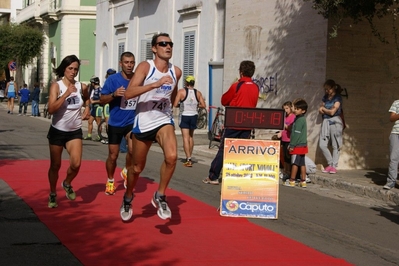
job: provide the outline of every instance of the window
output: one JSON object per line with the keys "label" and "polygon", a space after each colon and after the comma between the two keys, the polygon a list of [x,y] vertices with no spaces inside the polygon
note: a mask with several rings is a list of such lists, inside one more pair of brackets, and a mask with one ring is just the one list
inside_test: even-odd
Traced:
{"label": "window", "polygon": [[153,59],[153,53],[151,48],[152,48],[151,44],[151,40],[147,39],[143,40],[141,40],[141,48],[140,61],[144,61],[148,60]]}
{"label": "window", "polygon": [[35,0],[24,0],[23,5],[23,7],[26,7],[31,5],[35,3]]}
{"label": "window", "polygon": [[188,75],[194,75],[194,69],[195,49],[195,31],[184,32],[184,44],[183,65],[183,78],[187,76]]}
{"label": "window", "polygon": [[[124,43],[119,43],[118,46],[118,62],[120,61],[120,58],[123,52],[125,52],[125,43],[123,42]],[[122,70],[120,65],[118,64],[118,72],[120,72]]]}

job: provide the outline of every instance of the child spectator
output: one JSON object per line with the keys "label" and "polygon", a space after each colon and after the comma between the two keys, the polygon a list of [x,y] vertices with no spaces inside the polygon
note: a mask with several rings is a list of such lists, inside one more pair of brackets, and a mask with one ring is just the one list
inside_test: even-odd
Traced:
{"label": "child spectator", "polygon": [[305,100],[301,99],[296,99],[293,103],[294,109],[293,111],[296,116],[296,118],[292,128],[290,141],[288,149],[291,155],[296,155],[295,159],[292,163],[291,170],[290,179],[284,183],[285,186],[294,187],[295,185],[295,179],[299,168],[301,175],[301,181],[299,182],[299,186],[306,189],[306,175],[305,156],[308,152],[307,141],[307,128],[306,119],[304,115],[307,111],[308,106]]}
{"label": "child spectator", "polygon": [[285,111],[286,116],[285,117],[285,121],[284,130],[280,133],[277,135],[281,138],[281,142],[283,157],[284,157],[283,168],[283,179],[285,180],[289,178],[290,171],[291,165],[291,156],[288,150],[288,145],[289,147],[291,133],[292,125],[294,122],[296,117],[292,109],[292,104],[289,100],[282,105],[282,107]]}
{"label": "child spectator", "polygon": [[24,115],[26,115],[27,111],[27,107],[29,100],[30,96],[30,92],[28,88],[27,89],[27,84],[24,84],[23,88],[17,92],[20,97],[19,110],[19,114],[17,115],[21,116],[22,114],[22,107],[24,107]]}

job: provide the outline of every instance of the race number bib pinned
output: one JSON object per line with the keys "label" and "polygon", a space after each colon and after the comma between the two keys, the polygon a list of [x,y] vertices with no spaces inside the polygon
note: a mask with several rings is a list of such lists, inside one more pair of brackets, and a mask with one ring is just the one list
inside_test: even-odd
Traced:
{"label": "race number bib pinned", "polygon": [[135,110],[136,108],[137,102],[137,98],[135,98],[127,100],[125,97],[126,96],[122,96],[120,104],[120,109],[123,110]]}
{"label": "race number bib pinned", "polygon": [[67,109],[76,109],[81,107],[81,98],[76,94],[71,94],[67,99],[66,97],[67,106],[68,104]]}

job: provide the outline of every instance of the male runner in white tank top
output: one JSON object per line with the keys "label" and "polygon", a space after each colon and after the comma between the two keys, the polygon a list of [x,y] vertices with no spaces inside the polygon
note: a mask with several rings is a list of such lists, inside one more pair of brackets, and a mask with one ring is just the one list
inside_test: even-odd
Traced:
{"label": "male runner in white tank top", "polygon": [[195,78],[190,75],[185,78],[185,87],[179,90],[175,99],[174,103],[174,107],[178,107],[180,104],[181,116],[179,126],[181,129],[183,141],[183,146],[186,157],[186,161],[184,162],[184,166],[188,167],[192,167],[192,162],[191,158],[194,146],[194,131],[197,127],[198,113],[198,107],[206,108],[205,102],[202,95],[200,91],[199,91],[194,88],[195,82]]}
{"label": "male runner in white tank top", "polygon": [[154,140],[157,141],[164,152],[164,160],[161,166],[160,173],[160,183],[158,189],[154,194],[151,202],[157,209],[158,216],[162,219],[171,219],[171,213],[166,200],[165,191],[174,172],[177,160],[177,144],[172,113],[172,104],[176,96],[177,90],[177,84],[181,76],[181,69],[168,62],[172,56],[173,44],[168,34],[164,33],[160,33],[153,36],[152,43],[152,50],[156,59],[142,62],[136,68],[135,74],[131,80],[125,94],[125,99],[129,99],[139,96],[137,103],[136,114],[133,130],[133,164],[128,168],[127,187],[120,210],[122,220],[127,221],[132,217],[133,211],[131,206],[133,198],[133,190],[137,182],[139,176],[145,167],[147,154]]}

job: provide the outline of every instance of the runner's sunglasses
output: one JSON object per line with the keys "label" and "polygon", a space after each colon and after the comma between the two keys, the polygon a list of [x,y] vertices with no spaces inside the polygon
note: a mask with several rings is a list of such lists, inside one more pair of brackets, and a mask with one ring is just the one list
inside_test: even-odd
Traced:
{"label": "runner's sunglasses", "polygon": [[157,43],[156,44],[162,47],[167,47],[168,44],[172,49],[173,47],[173,42],[162,41]]}

